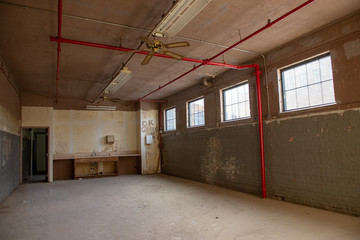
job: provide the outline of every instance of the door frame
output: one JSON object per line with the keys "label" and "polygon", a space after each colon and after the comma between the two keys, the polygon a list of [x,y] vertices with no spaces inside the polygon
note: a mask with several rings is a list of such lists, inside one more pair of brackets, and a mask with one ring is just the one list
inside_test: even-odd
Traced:
{"label": "door frame", "polygon": [[35,127],[28,126],[24,127],[21,127],[20,132],[20,138],[21,136],[20,143],[20,147],[21,145],[20,152],[20,169],[19,167],[20,175],[19,173],[20,179],[20,183],[23,183],[23,168],[22,170],[23,164],[23,130],[26,129],[45,129],[46,131],[46,172],[45,174],[46,182],[50,182],[50,177],[49,179],[50,173],[50,168],[49,170],[50,162],[50,152],[49,154],[50,147],[49,149],[50,143],[50,127],[48,126],[37,126]]}

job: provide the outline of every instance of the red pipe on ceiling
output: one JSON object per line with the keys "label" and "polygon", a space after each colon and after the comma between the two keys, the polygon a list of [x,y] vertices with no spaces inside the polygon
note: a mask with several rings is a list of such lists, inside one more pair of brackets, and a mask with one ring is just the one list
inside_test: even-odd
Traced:
{"label": "red pipe on ceiling", "polygon": [[[56,81],[55,92],[56,90],[55,96],[56,94],[56,104],[58,101],[58,84],[60,76],[60,60],[61,46],[61,42],[58,42],[57,55],[57,66]],[[62,0],[59,0],[58,3],[58,37],[61,38],[61,34],[62,18]]]}
{"label": "red pipe on ceiling", "polygon": [[[309,0],[290,11],[281,16],[272,22],[268,22],[265,26],[254,32],[243,39],[242,39],[236,43],[224,50],[210,58],[206,60],[203,60],[200,65],[196,66],[196,69],[204,65],[214,65],[212,61],[213,60],[218,57],[222,55],[238,45],[253,37],[262,32],[268,28],[269,28],[280,21],[285,18],[306,6],[316,0]],[[158,91],[169,84],[170,83],[164,84],[166,85],[161,86],[157,89],[147,94],[140,98],[138,99],[142,99]],[[178,80],[188,74],[194,70],[194,67],[193,69],[184,74],[177,78],[171,81],[171,83],[177,80]],[[238,66],[234,65],[230,66],[229,64],[223,64],[228,68],[239,69]],[[219,66],[221,65],[217,65],[215,66]]]}
{"label": "red pipe on ceiling", "polygon": [[[257,105],[258,111],[259,135],[260,149],[260,156],[261,172],[262,198],[266,199],[266,182],[265,167],[264,144],[263,128],[262,109],[261,89],[260,78],[261,73],[259,69],[259,65],[254,63],[252,67],[255,69],[256,80],[257,98],[258,107]],[[202,63],[185,73],[166,84],[161,86],[157,89],[143,96],[140,100],[150,95],[172,83],[176,81],[200,67],[210,62],[216,58],[222,55],[231,49],[243,42],[253,37],[283,19],[297,11],[306,6],[316,0],[309,0],[303,4],[283,15],[272,22],[270,22],[262,28],[258,30],[221,52],[215,55],[208,60],[204,60]],[[251,67],[251,64],[246,66],[237,66],[233,69],[240,69],[247,68]]]}
{"label": "red pipe on ceiling", "polygon": [[[278,18],[272,22],[268,22],[268,24],[239,41],[228,48],[210,58],[211,59],[201,60],[188,58],[184,58],[181,60],[192,62],[201,63],[194,67],[185,73],[176,78],[169,82],[163,85],[151,92],[138,99],[140,101],[146,97],[156,92],[199,68],[204,65],[211,65],[224,67],[236,69],[254,68],[256,77],[257,94],[259,126],[260,144],[261,171],[262,185],[262,197],[266,198],[265,166],[264,155],[264,145],[263,130],[262,113],[261,92],[260,75],[259,66],[256,64],[242,66],[232,65],[224,63],[219,63],[211,61],[222,55],[241,43],[255,36],[285,18],[311,3],[316,0],[309,0],[290,11]],[[96,47],[121,51],[133,51],[130,49],[105,45],[72,40],[66,39],[61,38],[61,6],[62,0],[59,0],[59,17],[58,38],[50,37],[51,41],[58,41],[58,58],[57,81],[58,82],[59,71],[60,51],[60,43],[63,42],[81,45]],[[154,56],[168,58],[172,58],[163,54],[154,54]],[[134,53],[146,55],[149,53],[146,51],[140,51]],[[58,96],[56,88],[56,100]]]}
{"label": "red pipe on ceiling", "polygon": [[[102,44],[88,42],[68,39],[55,37],[50,37],[50,41],[54,41],[60,43],[65,43],[78,45],[87,46],[106,49],[119,51],[126,52],[136,51],[136,49],[125,48],[121,47],[114,46]],[[206,65],[218,66],[221,67],[237,69],[239,65],[235,65],[217,62],[206,60],[204,60],[189,58],[184,57],[184,58],[180,60],[184,61],[198,63]],[[165,58],[173,59],[173,58],[167,55],[163,54],[155,53],[154,56]],[[137,51],[136,54],[148,55],[150,53],[147,51]]]}
{"label": "red pipe on ceiling", "polygon": [[316,0],[309,0],[304,3],[300,5],[292,10],[286,13],[275,20],[271,22],[270,20],[264,27],[263,27],[249,35],[243,39],[242,39],[236,43],[224,50],[212,57],[208,60],[212,60],[222,55],[231,49],[235,47],[241,43],[253,37],[258,34],[271,27],[278,22],[292,14],[306,6]]}

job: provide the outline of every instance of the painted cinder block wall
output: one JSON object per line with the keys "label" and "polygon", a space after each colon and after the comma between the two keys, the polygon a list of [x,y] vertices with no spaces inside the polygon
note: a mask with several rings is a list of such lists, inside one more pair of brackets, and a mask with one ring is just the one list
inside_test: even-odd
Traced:
{"label": "painted cinder block wall", "polygon": [[20,100],[19,93],[10,73],[1,57],[0,60],[0,203],[5,200],[10,193],[14,191],[19,184],[20,175]]}
{"label": "painted cinder block wall", "polygon": [[[266,62],[269,94],[267,98],[264,74],[262,76],[262,98],[264,125],[266,178],[268,197],[340,212],[353,215],[360,216],[360,159],[359,155],[360,91],[360,14],[357,13],[293,41],[281,47],[266,53]],[[261,196],[261,184],[255,85],[255,79],[250,71],[228,71],[215,79],[215,84],[209,88],[197,84],[187,90],[166,98],[168,102],[163,108],[175,106],[177,117],[177,131],[163,132],[164,154],[162,171],[167,174],[218,185]],[[332,61],[336,105],[291,112],[280,112],[278,81],[278,69],[329,51]],[[250,119],[225,123],[221,122],[220,89],[249,80],[251,110],[252,114]],[[186,101],[201,96],[205,98],[205,127],[186,128]],[[260,58],[258,61],[264,73],[264,66]]]}

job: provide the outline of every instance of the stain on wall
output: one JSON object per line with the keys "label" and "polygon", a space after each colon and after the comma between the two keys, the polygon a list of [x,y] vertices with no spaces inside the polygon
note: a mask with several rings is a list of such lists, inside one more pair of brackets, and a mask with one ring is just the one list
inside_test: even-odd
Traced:
{"label": "stain on wall", "polygon": [[[132,111],[92,111],[70,110],[54,110],[54,154],[65,153],[118,152],[127,151],[137,151],[136,118],[136,112]],[[113,144],[106,144],[106,135],[114,135],[115,141]]]}
{"label": "stain on wall", "polygon": [[20,98],[16,87],[10,73],[2,59],[0,57],[0,135],[0,203],[10,194],[12,193],[19,184],[20,180],[20,155],[19,157],[20,151]]}
{"label": "stain on wall", "polygon": [[[159,137],[158,118],[158,110],[151,110],[151,108],[157,108],[157,104],[152,104],[142,103],[140,111],[140,123],[141,121],[140,129],[141,147],[142,165],[142,174],[150,174],[159,173],[161,168],[160,165]],[[152,136],[153,142],[152,144],[146,144],[146,136]]]}
{"label": "stain on wall", "polygon": [[351,58],[358,56],[360,56],[360,39],[355,39],[357,40],[350,41],[344,44],[344,51],[347,59],[349,60]]}
{"label": "stain on wall", "polygon": [[261,188],[260,163],[258,143],[258,131],[256,123],[233,127],[224,127],[179,133],[165,134],[163,138],[166,163],[162,169],[166,174],[173,175],[216,185],[222,186],[233,189],[258,195],[261,196]]}
{"label": "stain on wall", "polygon": [[0,203],[19,185],[20,177],[20,158],[19,154],[20,144],[20,137],[6,132],[0,131]]}
{"label": "stain on wall", "polygon": [[[359,146],[360,98],[360,54],[358,53],[360,36],[360,14],[356,14],[285,45],[266,54],[268,87],[269,93],[268,99],[264,75],[261,76],[261,84],[264,126],[265,161],[268,197],[354,215],[360,217],[360,150]],[[261,194],[261,184],[258,133],[254,79],[248,77],[250,89],[251,119],[222,123],[220,117],[221,111],[219,90],[243,81],[245,76],[240,72],[229,71],[216,77],[214,87],[205,89],[197,84],[184,91],[164,99],[169,102],[163,107],[175,106],[177,110],[177,130],[172,132],[164,132],[163,137],[166,164],[163,168],[163,173],[218,185],[259,195]],[[330,52],[332,60],[336,104],[322,107],[290,112],[281,112],[279,106],[278,69],[326,52]],[[190,129],[186,128],[186,101],[199,96],[205,96],[205,127]],[[262,63],[259,59],[252,61]],[[260,71],[265,72],[263,66]]]}
{"label": "stain on wall", "polygon": [[360,150],[359,146],[360,126],[360,110],[348,110],[322,115],[277,121],[271,121],[264,125],[266,143],[265,147],[266,157],[267,191],[270,196],[283,200],[346,213],[360,216]]}

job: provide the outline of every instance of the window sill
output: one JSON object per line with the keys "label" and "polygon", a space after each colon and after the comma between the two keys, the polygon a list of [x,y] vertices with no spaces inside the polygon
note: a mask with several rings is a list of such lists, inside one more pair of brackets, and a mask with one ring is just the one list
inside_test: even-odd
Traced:
{"label": "window sill", "polygon": [[231,120],[223,121],[220,122],[220,126],[236,125],[239,124],[246,124],[254,122],[254,118],[250,117],[246,118],[244,118]]}
{"label": "window sill", "polygon": [[272,119],[278,119],[290,117],[305,116],[311,114],[315,114],[319,113],[332,111],[335,110],[339,110],[340,106],[340,105],[336,103],[331,103],[333,104],[330,104],[319,106],[308,108],[300,109],[285,111],[278,113],[278,115],[272,116]]}

